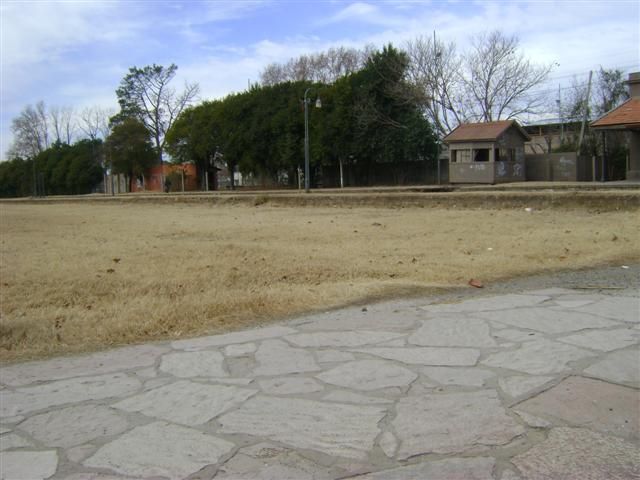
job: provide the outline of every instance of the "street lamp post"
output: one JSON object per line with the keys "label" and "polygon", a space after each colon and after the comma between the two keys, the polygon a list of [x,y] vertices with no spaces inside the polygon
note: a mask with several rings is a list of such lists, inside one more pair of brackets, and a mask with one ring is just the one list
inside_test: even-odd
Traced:
{"label": "street lamp post", "polygon": [[[314,88],[310,87],[305,90],[303,99],[304,107],[305,131],[304,147],[305,159],[305,192],[309,194],[310,188],[310,169],[309,146],[308,104],[311,100],[307,98],[308,92]],[[315,104],[316,108],[321,108],[322,104],[320,98],[318,97]]]}

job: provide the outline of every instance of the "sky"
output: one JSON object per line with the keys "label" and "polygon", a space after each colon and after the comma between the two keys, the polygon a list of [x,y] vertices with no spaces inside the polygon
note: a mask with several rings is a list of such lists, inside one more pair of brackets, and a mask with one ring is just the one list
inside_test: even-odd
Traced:
{"label": "sky", "polygon": [[[93,106],[117,110],[116,89],[131,66],[178,64],[178,74],[173,83],[178,90],[186,81],[200,84],[200,100],[214,99],[245,90],[249,82],[257,82],[261,71],[267,64],[338,46],[359,47],[370,44],[380,47],[389,43],[398,47],[420,36],[431,37],[435,31],[439,40],[456,43],[459,51],[467,50],[473,35],[499,30],[508,35],[518,35],[523,54],[533,62],[555,65],[547,84],[538,88],[557,98],[559,84],[564,92],[574,80],[585,83],[589,72],[600,67],[621,69],[626,73],[640,70],[640,2],[636,0],[622,1],[526,1],[518,2],[449,0],[413,1],[305,1],[301,0],[171,1],[21,1],[1,0],[0,5],[0,159],[4,159],[12,140],[11,122],[25,106],[43,100],[47,106],[72,107],[77,111]],[[542,112],[552,118],[553,112]]]}

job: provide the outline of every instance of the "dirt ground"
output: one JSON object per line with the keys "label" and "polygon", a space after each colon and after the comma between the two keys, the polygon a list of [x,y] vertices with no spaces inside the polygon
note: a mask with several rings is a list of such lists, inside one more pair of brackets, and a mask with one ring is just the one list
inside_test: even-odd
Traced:
{"label": "dirt ground", "polygon": [[157,339],[176,338],[227,330],[318,309],[325,309],[366,299],[425,294],[452,287],[464,287],[471,277],[487,284],[506,278],[602,265],[640,262],[640,222],[636,211],[539,210],[505,209],[276,207],[268,205],[235,205],[124,203],[103,204],[78,202],[71,204],[1,204],[0,287],[0,359],[4,361],[42,357]]}

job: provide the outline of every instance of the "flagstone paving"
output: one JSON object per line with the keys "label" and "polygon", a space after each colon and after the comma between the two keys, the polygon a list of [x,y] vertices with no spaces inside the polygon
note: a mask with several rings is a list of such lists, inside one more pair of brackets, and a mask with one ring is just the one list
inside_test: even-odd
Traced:
{"label": "flagstone paving", "polygon": [[640,478],[640,299],[637,290],[573,290],[569,288],[532,289],[444,303],[431,300],[403,300],[310,315],[271,326],[205,337],[130,347],[88,355],[0,367],[0,479],[104,480],[161,479],[317,479],[465,479],[490,480]]}

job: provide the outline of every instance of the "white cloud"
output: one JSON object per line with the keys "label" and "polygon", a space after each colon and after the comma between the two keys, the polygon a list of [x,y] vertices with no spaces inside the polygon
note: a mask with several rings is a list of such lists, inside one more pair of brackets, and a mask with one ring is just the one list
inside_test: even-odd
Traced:
{"label": "white cloud", "polygon": [[[571,73],[583,73],[602,64],[605,68],[640,64],[638,20],[640,5],[627,2],[462,2],[425,2],[403,1],[385,2],[323,3],[307,9],[310,14],[302,19],[292,18],[288,34],[270,29],[269,23],[274,10],[283,15],[282,3],[257,1],[168,3],[129,1],[120,2],[3,2],[0,7],[2,46],[2,124],[0,128],[1,157],[6,150],[9,120],[27,104],[43,99],[49,104],[81,106],[95,105],[115,106],[115,89],[130,65],[176,62],[179,66],[176,88],[185,80],[201,83],[203,98],[219,98],[231,92],[245,90],[248,80],[257,81],[261,70],[270,62],[285,62],[290,58],[336,46],[359,47],[370,44],[381,46],[390,42],[398,47],[420,35],[431,37],[435,29],[439,40],[456,42],[459,52],[468,48],[470,35],[494,29],[519,36],[524,55],[539,63],[559,62],[560,66],[553,74],[556,89],[559,77],[569,83]],[[325,20],[317,20],[317,11],[326,16]]]}
{"label": "white cloud", "polygon": [[38,62],[56,60],[70,50],[76,50],[84,45],[96,42],[116,42],[131,36],[141,24],[123,19],[118,22],[113,22],[117,4],[92,2],[28,2],[20,3],[15,2],[2,4],[2,59],[3,67],[10,68]]}

